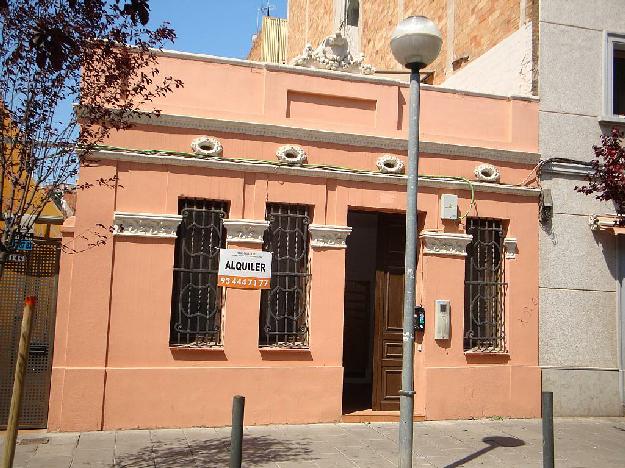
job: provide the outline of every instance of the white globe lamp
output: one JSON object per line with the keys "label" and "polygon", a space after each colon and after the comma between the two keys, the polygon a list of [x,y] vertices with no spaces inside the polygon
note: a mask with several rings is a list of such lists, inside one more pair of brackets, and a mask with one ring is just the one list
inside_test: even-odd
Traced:
{"label": "white globe lamp", "polygon": [[439,54],[442,44],[442,35],[436,24],[426,17],[422,16],[410,16],[400,22],[394,31],[391,38],[391,50],[396,60],[403,66],[411,69],[416,68],[421,69],[433,62]]}

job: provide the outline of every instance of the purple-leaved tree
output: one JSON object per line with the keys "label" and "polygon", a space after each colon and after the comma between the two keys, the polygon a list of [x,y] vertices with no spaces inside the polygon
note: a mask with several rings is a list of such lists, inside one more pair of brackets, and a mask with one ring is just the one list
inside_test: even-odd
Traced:
{"label": "purple-leaved tree", "polygon": [[[150,101],[168,94],[182,85],[181,81],[169,76],[160,76],[155,50],[174,40],[176,34],[166,23],[155,28],[148,27],[149,13],[149,0],[0,0],[0,171],[0,212],[2,216],[0,242],[0,275],[8,254],[14,251],[15,242],[29,230],[46,205],[75,181],[80,167],[112,130],[130,127],[128,116],[138,109],[151,110],[158,116],[158,110],[150,108]],[[63,111],[72,103],[79,105],[80,114]],[[96,184],[115,184],[115,179],[99,180]]]}
{"label": "purple-leaved tree", "polygon": [[596,157],[591,163],[593,171],[588,177],[588,184],[580,187],[575,186],[576,191],[589,195],[594,195],[598,199],[604,201],[613,201],[617,216],[614,224],[621,226],[625,225],[625,150],[623,143],[624,134],[616,128],[613,128],[610,134],[601,136],[601,145],[592,146]]}

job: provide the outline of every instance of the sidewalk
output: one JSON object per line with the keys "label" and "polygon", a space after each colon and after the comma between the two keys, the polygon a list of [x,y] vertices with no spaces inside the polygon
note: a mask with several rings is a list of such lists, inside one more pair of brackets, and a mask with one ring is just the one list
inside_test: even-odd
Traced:
{"label": "sidewalk", "polygon": [[[228,467],[229,428],[194,428],[186,429],[118,431],[112,432],[29,434],[20,437],[14,468],[39,468],[128,467],[145,468]],[[372,424],[328,424],[297,426],[262,426],[245,428],[243,467],[342,467],[380,468],[397,466],[397,424],[376,423]],[[541,420],[488,420],[415,423],[414,466],[454,467],[465,466],[500,467],[542,467]],[[556,467],[625,467],[625,418],[562,418],[555,421]]]}

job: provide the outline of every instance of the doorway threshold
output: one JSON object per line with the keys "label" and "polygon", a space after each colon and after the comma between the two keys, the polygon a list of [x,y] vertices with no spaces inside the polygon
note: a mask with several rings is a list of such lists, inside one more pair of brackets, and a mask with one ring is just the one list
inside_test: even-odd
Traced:
{"label": "doorway threshold", "polygon": [[[400,418],[400,411],[375,411],[371,409],[366,409],[350,412],[342,415],[341,422],[346,423],[356,423],[379,422],[399,422]],[[425,415],[414,414],[413,420],[417,422],[424,421],[426,419]]]}

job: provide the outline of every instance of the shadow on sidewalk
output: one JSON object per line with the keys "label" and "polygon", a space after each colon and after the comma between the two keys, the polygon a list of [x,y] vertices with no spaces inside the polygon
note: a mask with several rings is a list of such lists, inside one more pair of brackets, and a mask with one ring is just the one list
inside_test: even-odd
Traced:
{"label": "shadow on sidewalk", "polygon": [[457,461],[446,466],[445,468],[457,468],[499,447],[519,447],[525,445],[525,441],[517,438],[511,437],[492,436],[483,438],[482,441],[487,444],[487,446]]}
{"label": "shadow on sidewalk", "polygon": [[[116,466],[132,468],[163,467],[178,467],[195,466],[195,462],[199,462],[205,466],[228,466],[230,451],[230,437],[220,437],[199,441],[195,441],[183,446],[156,442],[150,447],[141,448],[135,452],[131,451],[116,455]],[[281,440],[270,436],[260,435],[247,435],[243,441],[243,466],[253,466],[265,464],[269,462],[294,462],[314,459],[313,452],[306,441],[300,440],[296,442]]]}

